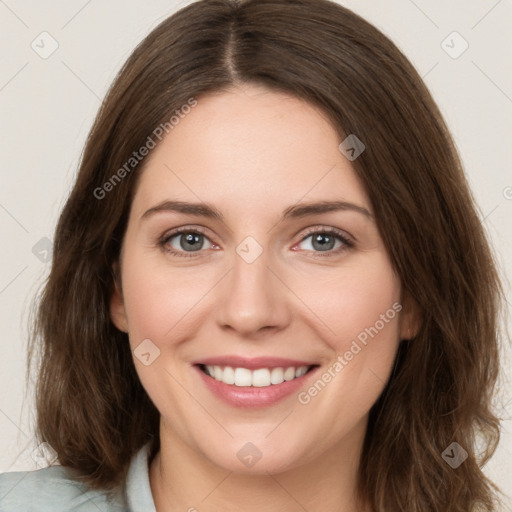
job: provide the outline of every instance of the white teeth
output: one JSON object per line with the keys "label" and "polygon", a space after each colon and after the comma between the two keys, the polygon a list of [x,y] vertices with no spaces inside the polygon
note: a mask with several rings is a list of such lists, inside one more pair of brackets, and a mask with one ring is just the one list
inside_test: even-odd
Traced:
{"label": "white teeth", "polygon": [[257,387],[263,387],[270,386],[271,384],[270,372],[269,369],[257,369],[252,372],[252,377],[251,382],[252,386]]}
{"label": "white teeth", "polygon": [[235,383],[235,373],[233,368],[231,367],[226,367],[223,372],[222,378],[222,382],[226,383],[231,385]]}
{"label": "white teeth", "polygon": [[304,366],[302,367],[297,368],[295,375],[295,377],[300,377],[306,374],[308,367]]}
{"label": "white teeth", "polygon": [[210,375],[213,375],[215,379],[221,381],[223,377],[223,370],[222,368],[218,366],[213,366],[215,367],[210,366],[209,369],[211,368],[214,370],[210,371]]}
{"label": "white teeth", "polygon": [[250,386],[257,387],[267,387],[271,385],[275,385],[301,377],[306,374],[310,366],[292,367],[283,368],[283,367],[269,369],[267,368],[262,368],[251,371],[245,368],[234,368],[227,366],[225,367],[210,365],[205,366],[207,374],[216,380],[227,384],[246,387]]}
{"label": "white teeth", "polygon": [[295,368],[293,367],[288,367],[284,372],[284,379],[285,381],[289,381],[295,378]]}
{"label": "white teeth", "polygon": [[235,380],[235,382],[234,382],[236,386],[251,386],[252,382],[252,374],[250,370],[243,368],[236,368],[234,372]]}
{"label": "white teeth", "polygon": [[284,378],[283,374],[284,374],[283,368],[274,368],[271,370],[270,379],[272,384],[279,384],[283,382],[284,382]]}

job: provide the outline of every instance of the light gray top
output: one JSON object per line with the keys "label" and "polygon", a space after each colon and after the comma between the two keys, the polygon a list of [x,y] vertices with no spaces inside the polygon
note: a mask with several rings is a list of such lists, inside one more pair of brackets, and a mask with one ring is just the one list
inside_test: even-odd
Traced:
{"label": "light gray top", "polygon": [[148,463],[149,449],[149,443],[135,454],[130,463],[125,483],[110,499],[106,492],[92,490],[84,484],[73,479],[73,471],[61,466],[55,466],[28,472],[13,472],[0,474],[0,512],[156,512],[149,481]]}

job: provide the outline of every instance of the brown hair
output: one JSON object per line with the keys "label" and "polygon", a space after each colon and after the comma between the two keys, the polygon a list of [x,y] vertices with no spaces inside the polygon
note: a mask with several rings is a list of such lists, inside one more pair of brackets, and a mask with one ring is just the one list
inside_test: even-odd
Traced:
{"label": "brown hair", "polygon": [[[502,291],[493,258],[451,138],[439,110],[415,69],[388,38],[356,14],[329,0],[203,0],[187,6],[160,24],[141,42],[120,71],[97,115],[85,148],[76,182],[59,220],[55,237],[52,269],[40,302],[30,354],[37,354],[40,371],[36,394],[38,437],[55,448],[61,464],[78,469],[92,487],[110,489],[122,480],[132,455],[149,440],[157,451],[159,414],[138,380],[126,334],[116,329],[109,316],[109,303],[114,281],[113,265],[117,261],[137,180],[144,164],[127,174],[98,199],[98,191],[163,122],[190,100],[243,83],[254,83],[298,97],[321,108],[341,135],[356,134],[367,148],[352,164],[368,193],[384,243],[403,286],[418,305],[423,322],[415,339],[402,341],[391,378],[371,412],[359,472],[360,493],[375,511],[444,511],[495,510],[495,487],[479,469],[494,452],[499,438],[499,424],[490,406],[498,374],[498,323]],[[444,450],[455,440],[469,453],[467,460],[455,470],[441,457]],[[485,450],[477,454],[476,440]]]}

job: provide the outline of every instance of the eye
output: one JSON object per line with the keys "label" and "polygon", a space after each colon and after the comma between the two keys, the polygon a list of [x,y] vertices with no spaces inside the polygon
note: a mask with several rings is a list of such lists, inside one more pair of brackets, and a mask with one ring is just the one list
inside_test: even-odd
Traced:
{"label": "eye", "polygon": [[317,253],[326,253],[324,254],[318,254],[315,256],[329,256],[337,254],[350,248],[354,247],[354,243],[340,231],[334,228],[320,229],[316,228],[304,237],[303,237],[299,245],[303,244],[307,245],[303,249]]}
{"label": "eye", "polygon": [[[199,255],[203,249],[207,249],[216,248],[217,246],[213,244],[201,229],[182,227],[164,235],[158,244],[167,252],[178,257],[194,257]],[[343,232],[334,228],[315,228],[305,235],[297,246],[303,244],[307,247],[302,247],[302,250],[311,251],[317,256],[323,257],[336,255],[351,248],[355,245]]]}
{"label": "eye", "polygon": [[[206,235],[197,228],[193,229],[187,228],[181,228],[165,235],[160,242],[160,245],[167,251],[179,257],[192,257],[196,255],[192,254],[199,252],[203,249],[213,248],[213,245]],[[210,245],[205,247],[205,243],[206,242]]]}

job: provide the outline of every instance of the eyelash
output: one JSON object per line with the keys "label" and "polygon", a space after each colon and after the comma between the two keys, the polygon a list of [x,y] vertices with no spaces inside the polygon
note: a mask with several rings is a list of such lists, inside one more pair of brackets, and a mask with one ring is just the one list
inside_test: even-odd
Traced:
{"label": "eyelash", "polygon": [[[329,257],[340,254],[342,252],[354,248],[355,244],[344,235],[340,230],[333,228],[310,228],[301,239],[299,243],[304,241],[312,235],[319,234],[333,235],[343,243],[343,246],[334,250],[320,251],[311,251],[316,254],[312,257]],[[170,233],[166,233],[159,241],[158,243],[161,248],[174,256],[187,258],[196,257],[196,253],[204,252],[202,250],[189,252],[183,251],[177,251],[168,247],[167,246],[168,242],[173,238],[182,233],[203,235],[208,238],[205,233],[201,228],[193,228],[181,227],[183,228],[178,228]]]}

